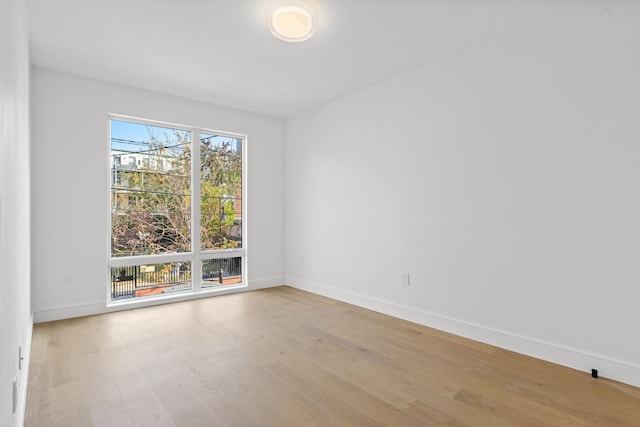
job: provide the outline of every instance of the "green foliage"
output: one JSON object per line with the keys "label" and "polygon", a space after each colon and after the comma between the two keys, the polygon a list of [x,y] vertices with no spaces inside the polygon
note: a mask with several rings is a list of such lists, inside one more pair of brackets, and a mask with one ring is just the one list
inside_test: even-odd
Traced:
{"label": "green foliage", "polygon": [[[112,256],[124,256],[191,251],[191,182],[190,173],[191,167],[190,132],[175,130],[173,135],[165,134],[162,141],[151,134],[145,145],[149,148],[137,154],[144,158],[144,165],[114,167],[112,171],[113,184],[112,195]],[[242,184],[242,155],[240,151],[233,150],[229,142],[213,144],[206,138],[201,144],[201,223],[200,236],[202,249],[225,249],[239,246],[238,224],[235,220],[241,220],[241,210]]]}

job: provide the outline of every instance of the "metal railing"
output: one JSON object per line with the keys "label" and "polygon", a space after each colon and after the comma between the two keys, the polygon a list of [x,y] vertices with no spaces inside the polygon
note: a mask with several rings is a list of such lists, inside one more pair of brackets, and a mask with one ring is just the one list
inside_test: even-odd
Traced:
{"label": "metal railing", "polygon": [[117,268],[112,268],[111,295],[112,299],[117,299],[135,297],[137,291],[144,289],[159,288],[166,288],[181,284],[189,283],[191,279],[191,273],[190,269],[184,269],[179,265],[167,271],[152,271],[146,272],[141,270],[140,266],[133,266]]}
{"label": "metal railing", "polygon": [[[111,268],[111,299],[115,300],[165,292],[169,290],[182,290],[191,285],[192,273],[190,263],[168,263],[170,264],[141,265]],[[210,259],[202,262],[202,286],[216,286],[239,283],[242,279],[242,257],[233,257],[232,258]]]}
{"label": "metal railing", "polygon": [[224,281],[233,278],[241,278],[242,274],[242,257],[233,257],[235,258],[212,259],[204,261],[202,266],[203,282],[204,285],[221,285],[227,283]]}

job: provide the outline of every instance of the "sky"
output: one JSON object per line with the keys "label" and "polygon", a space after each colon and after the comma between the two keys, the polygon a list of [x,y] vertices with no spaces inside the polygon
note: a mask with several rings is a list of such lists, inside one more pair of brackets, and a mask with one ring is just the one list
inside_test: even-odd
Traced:
{"label": "sky", "polygon": [[[131,151],[135,152],[148,149],[148,145],[143,143],[149,140],[152,135],[160,141],[165,141],[165,134],[172,137],[174,133],[174,129],[165,127],[142,124],[116,120],[111,120],[111,149],[118,151]],[[207,133],[202,133],[201,136],[209,138],[210,141],[219,144],[226,142],[231,142],[240,139]]]}
{"label": "sky", "polygon": [[[148,149],[148,145],[143,143],[149,140],[151,136],[155,136],[159,141],[165,141],[164,135],[173,136],[173,129],[164,127],[140,124],[116,120],[111,120],[111,150],[134,151],[139,151]],[[135,143],[140,141],[140,145]]]}

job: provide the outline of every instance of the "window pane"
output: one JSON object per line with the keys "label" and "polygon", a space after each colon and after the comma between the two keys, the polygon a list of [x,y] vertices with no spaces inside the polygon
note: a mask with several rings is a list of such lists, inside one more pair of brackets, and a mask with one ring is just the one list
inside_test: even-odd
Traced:
{"label": "window pane", "polygon": [[170,263],[143,265],[138,265],[123,267],[115,267],[111,268],[111,299],[117,299],[139,297],[186,290],[190,289],[191,273],[191,262],[170,262]]}
{"label": "window pane", "polygon": [[242,257],[232,257],[234,258],[211,259],[202,261],[202,287],[221,286],[242,283]]}
{"label": "window pane", "polygon": [[201,186],[200,190],[201,200],[201,230],[200,234],[202,250],[237,248],[242,248],[242,139],[219,135],[202,133],[200,142],[201,156]]}
{"label": "window pane", "polygon": [[172,252],[185,252],[191,250],[190,229],[191,220],[190,211],[190,169],[191,165],[190,150],[191,132],[183,130],[111,120],[111,202],[112,234],[111,253],[112,257],[142,255]]}
{"label": "window pane", "polygon": [[[151,125],[112,119],[110,149],[111,241],[110,282],[111,300],[145,296],[174,291],[197,292],[200,288],[242,284],[242,265],[245,255],[242,246],[243,208],[243,139],[199,130],[194,132],[201,140],[194,140],[193,129],[166,124]],[[199,173],[199,188],[190,188],[194,173]],[[200,148],[200,155],[192,158],[192,150]],[[162,254],[162,257],[139,258],[144,255]],[[192,269],[195,265],[199,277],[192,277]],[[143,265],[144,261],[158,264]],[[201,235],[193,241],[190,236]]]}

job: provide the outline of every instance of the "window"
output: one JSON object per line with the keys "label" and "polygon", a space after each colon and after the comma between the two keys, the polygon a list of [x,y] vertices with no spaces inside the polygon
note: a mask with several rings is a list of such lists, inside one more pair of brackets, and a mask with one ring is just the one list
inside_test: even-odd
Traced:
{"label": "window", "polygon": [[[243,243],[243,207],[244,159],[243,150],[246,140],[245,136],[148,121],[112,116],[110,142],[110,201],[110,300],[115,301],[127,298],[137,298],[172,292],[197,292],[203,289],[236,286],[246,283],[242,267],[247,255]],[[121,159],[127,157],[128,165],[121,164]]]}

